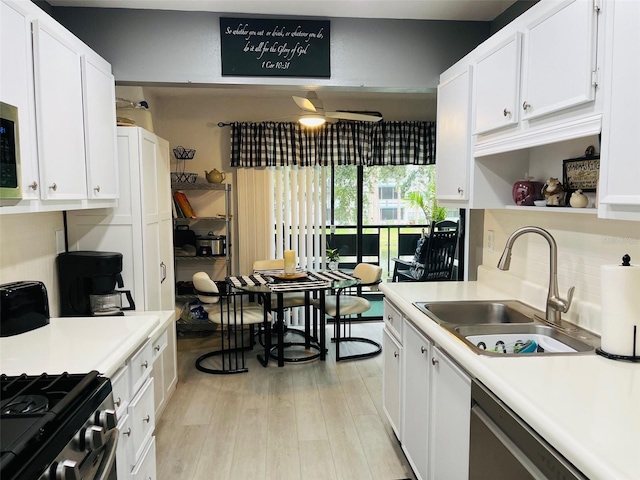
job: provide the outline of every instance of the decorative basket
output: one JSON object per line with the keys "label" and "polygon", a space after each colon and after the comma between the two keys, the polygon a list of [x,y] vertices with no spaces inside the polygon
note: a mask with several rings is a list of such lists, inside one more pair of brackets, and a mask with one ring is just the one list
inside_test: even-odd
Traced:
{"label": "decorative basket", "polygon": [[171,179],[172,183],[196,183],[198,177],[198,173],[184,172],[183,173],[177,172],[171,172]]}
{"label": "decorative basket", "polygon": [[194,158],[196,151],[195,149],[187,149],[181,146],[179,146],[173,149],[173,150],[175,158],[179,160],[190,160]]}

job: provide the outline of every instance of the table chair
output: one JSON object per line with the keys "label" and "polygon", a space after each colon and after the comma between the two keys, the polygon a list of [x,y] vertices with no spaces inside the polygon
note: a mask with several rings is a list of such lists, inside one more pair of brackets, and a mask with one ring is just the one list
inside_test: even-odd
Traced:
{"label": "table chair", "polygon": [[[364,263],[360,263],[354,268],[353,275],[362,281],[358,286],[350,289],[338,290],[335,295],[329,295],[325,297],[325,313],[334,319],[334,339],[336,352],[335,356],[337,361],[367,358],[380,354],[382,348],[381,344],[371,339],[360,337],[351,336],[351,323],[354,317],[359,317],[371,308],[370,302],[365,298],[353,293],[364,287],[371,287],[371,290],[377,290],[377,285],[381,282],[382,270],[380,266]],[[340,355],[340,346],[347,342],[358,342],[372,345],[376,348],[370,352],[346,355]],[[341,323],[345,331],[343,336],[340,331]],[[315,306],[319,306],[318,301],[314,301]]]}
{"label": "table chair", "polygon": [[[219,325],[221,336],[221,348],[200,356],[196,361],[195,365],[197,369],[203,372],[213,374],[230,374],[247,372],[244,351],[253,349],[255,334],[255,326],[267,321],[265,310],[259,305],[245,301],[246,293],[240,292],[228,292],[226,288],[222,291],[206,272],[197,272],[192,278],[195,292],[208,315],[208,321]],[[213,367],[204,365],[203,361],[215,356],[220,356],[220,362]],[[250,327],[248,345],[245,340],[244,331],[246,326]]]}
{"label": "table chair", "polygon": [[392,282],[413,282],[444,281],[453,280],[456,253],[459,234],[459,222],[445,221],[432,223],[430,234],[420,239],[417,245],[413,260],[409,262],[401,259],[393,259],[395,263]]}

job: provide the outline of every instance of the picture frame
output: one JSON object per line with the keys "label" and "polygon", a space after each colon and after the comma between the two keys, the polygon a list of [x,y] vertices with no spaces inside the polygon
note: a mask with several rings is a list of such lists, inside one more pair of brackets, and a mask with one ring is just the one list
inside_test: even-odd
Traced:
{"label": "picture frame", "polygon": [[580,158],[568,159],[563,160],[563,185],[567,193],[573,192],[579,189],[585,192],[596,192],[599,177],[600,159],[600,155],[593,155]]}

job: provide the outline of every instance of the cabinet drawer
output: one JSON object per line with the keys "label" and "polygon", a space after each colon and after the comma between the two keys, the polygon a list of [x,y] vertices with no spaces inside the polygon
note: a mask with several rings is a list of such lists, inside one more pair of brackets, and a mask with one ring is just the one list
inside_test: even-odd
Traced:
{"label": "cabinet drawer", "polygon": [[156,456],[155,437],[152,437],[150,441],[146,447],[139,463],[133,471],[131,477],[136,480],[154,480],[157,478],[156,471]]}
{"label": "cabinet drawer", "polygon": [[154,361],[159,357],[166,348],[168,343],[167,330],[165,329],[162,333],[153,343],[153,349]]}
{"label": "cabinet drawer", "polygon": [[138,465],[138,461],[144,452],[144,448],[152,434],[155,427],[155,410],[154,399],[153,378],[149,378],[140,391],[132,401],[129,407],[129,414],[131,418],[133,458],[133,463]]}
{"label": "cabinet drawer", "polygon": [[119,434],[116,455],[117,472],[118,478],[128,479],[133,466],[132,463],[133,452],[132,445],[132,438],[131,419],[130,415],[126,414],[120,419],[118,424]]}
{"label": "cabinet drawer", "polygon": [[137,353],[132,356],[128,363],[131,380],[131,387],[130,392],[133,397],[149,376],[153,362],[153,351],[151,342],[147,341],[144,346],[140,348]]}
{"label": "cabinet drawer", "polygon": [[130,390],[129,367],[126,365],[121,368],[110,378],[113,392],[114,404],[115,404],[117,417],[119,418],[125,413],[131,397]]}
{"label": "cabinet drawer", "polygon": [[403,319],[402,315],[398,309],[385,299],[383,309],[383,314],[385,326],[400,344],[402,344],[402,337]]}

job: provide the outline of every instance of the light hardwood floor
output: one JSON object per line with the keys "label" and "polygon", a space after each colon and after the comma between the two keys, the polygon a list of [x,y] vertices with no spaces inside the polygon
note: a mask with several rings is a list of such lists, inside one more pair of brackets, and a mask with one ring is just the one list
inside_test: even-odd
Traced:
{"label": "light hardwood floor", "polygon": [[[273,361],[264,369],[255,358],[261,346],[257,345],[246,354],[249,372],[231,375],[213,375],[200,372],[194,368],[195,359],[203,353],[211,351],[214,338],[178,339],[178,358],[179,380],[177,389],[156,427],[158,480],[190,479],[199,480],[291,479],[380,480],[415,479],[382,409],[382,354],[369,359],[336,363],[333,357],[333,345],[329,345],[329,355],[326,362],[289,363],[279,369]],[[381,341],[383,324],[376,322],[354,326],[354,332]],[[332,327],[328,327],[326,338],[330,338]]]}

